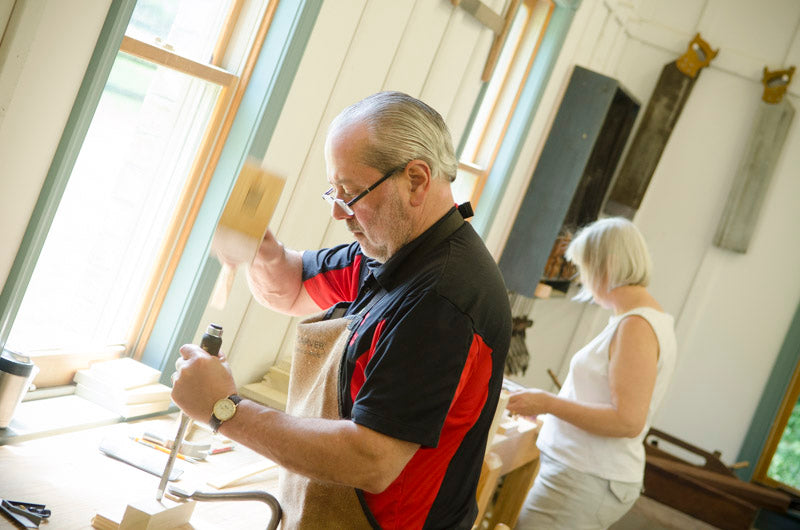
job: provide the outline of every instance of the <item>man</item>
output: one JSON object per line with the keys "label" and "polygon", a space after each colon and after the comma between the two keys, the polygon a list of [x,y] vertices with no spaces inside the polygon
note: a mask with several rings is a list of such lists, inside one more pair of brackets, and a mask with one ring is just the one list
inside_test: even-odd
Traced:
{"label": "man", "polygon": [[[233,417],[211,418],[223,433],[279,463],[287,471],[281,478],[281,503],[284,510],[284,528],[471,528],[477,513],[475,495],[488,433],[501,387],[504,363],[510,339],[511,321],[507,295],[499,270],[477,234],[456,209],[450,189],[458,168],[449,133],[440,115],[423,102],[397,92],[379,92],[344,110],[330,126],[325,148],[329,189],[324,195],[335,219],[344,220],[356,242],[318,251],[289,251],[268,232],[248,273],[251,289],[258,300],[274,310],[298,316],[331,308],[300,323],[286,414],[247,400],[238,402]],[[223,364],[192,345],[183,346],[172,399],[194,419],[208,422],[216,402],[237,391]]]}

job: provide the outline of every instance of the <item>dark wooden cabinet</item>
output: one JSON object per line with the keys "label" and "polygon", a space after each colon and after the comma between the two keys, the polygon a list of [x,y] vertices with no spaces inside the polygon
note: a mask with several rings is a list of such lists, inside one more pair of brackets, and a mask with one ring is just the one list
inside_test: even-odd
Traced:
{"label": "dark wooden cabinet", "polygon": [[[616,80],[579,66],[575,66],[537,165],[529,184],[499,262],[508,290],[532,297],[550,259],[549,273],[561,268],[552,266],[565,245],[558,245],[559,236],[597,219],[601,210],[618,163],[631,132],[640,104]],[[567,278],[546,277],[547,280],[566,282]]]}

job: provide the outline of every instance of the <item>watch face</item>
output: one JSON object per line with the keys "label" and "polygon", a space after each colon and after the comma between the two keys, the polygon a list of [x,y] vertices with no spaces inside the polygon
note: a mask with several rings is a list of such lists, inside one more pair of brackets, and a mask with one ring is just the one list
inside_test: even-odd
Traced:
{"label": "watch face", "polygon": [[234,415],[236,408],[234,402],[227,398],[216,401],[213,409],[213,413],[220,421],[225,421],[229,419]]}

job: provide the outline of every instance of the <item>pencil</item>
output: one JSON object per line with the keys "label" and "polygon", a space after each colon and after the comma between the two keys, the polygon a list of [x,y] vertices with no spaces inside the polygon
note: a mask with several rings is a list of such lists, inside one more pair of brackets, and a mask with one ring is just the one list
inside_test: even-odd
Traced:
{"label": "pencil", "polygon": [[[171,454],[171,450],[164,447],[143,439],[135,436],[134,441],[135,441],[152,448],[160,451],[167,454]],[[194,463],[197,459],[187,457],[179,453],[175,456],[182,460]]]}

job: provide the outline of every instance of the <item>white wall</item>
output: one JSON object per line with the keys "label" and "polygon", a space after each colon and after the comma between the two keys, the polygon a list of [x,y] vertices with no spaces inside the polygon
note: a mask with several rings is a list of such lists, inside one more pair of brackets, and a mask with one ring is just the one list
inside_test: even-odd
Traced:
{"label": "white wall", "polygon": [[[654,425],[706,449],[722,451],[725,461],[734,462],[800,298],[800,177],[800,132],[795,118],[783,149],[747,254],[740,254],[714,247],[712,240],[760,102],[762,68],[774,70],[795,65],[800,61],[800,4],[792,0],[747,1],[743,0],[640,0],[633,2],[583,0],[528,140],[523,156],[505,200],[511,213],[517,209],[513,197],[521,196],[531,172],[572,66],[578,64],[616,78],[642,102],[641,116],[663,66],[681,55],[697,31],[720,54],[701,73],[662,156],[635,220],[647,239],[656,265],[651,291],[676,318],[680,357],[672,385]],[[564,376],[570,356],[604,325],[609,314],[595,306],[587,307],[562,299],[536,301],[533,313],[535,324],[526,342],[532,353],[532,368],[521,381],[551,390],[547,367]],[[487,241],[498,250],[513,218],[497,221]],[[786,97],[797,107],[800,84],[796,79]]]}
{"label": "white wall", "polygon": [[[0,251],[0,284],[4,283],[12,264],[73,104],[110,4],[110,0],[17,1],[12,14],[9,0],[3,0],[0,10],[0,33],[5,26],[0,47],[0,190],[0,225],[3,229]],[[5,27],[7,15],[12,16]]]}

